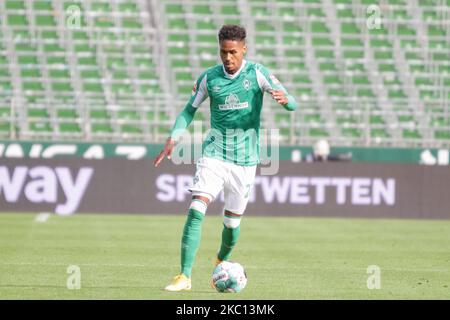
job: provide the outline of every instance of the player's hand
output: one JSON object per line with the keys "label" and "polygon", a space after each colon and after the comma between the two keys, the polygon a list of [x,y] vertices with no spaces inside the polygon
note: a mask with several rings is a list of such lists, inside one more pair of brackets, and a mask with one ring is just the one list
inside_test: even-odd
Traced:
{"label": "player's hand", "polygon": [[175,142],[172,138],[168,138],[164,147],[164,148],[160,153],[155,159],[154,162],[154,166],[157,167],[166,156],[170,161],[175,144]]}
{"label": "player's hand", "polygon": [[270,93],[273,99],[279,103],[279,104],[284,105],[288,103],[288,99],[285,94],[283,90],[271,90]]}

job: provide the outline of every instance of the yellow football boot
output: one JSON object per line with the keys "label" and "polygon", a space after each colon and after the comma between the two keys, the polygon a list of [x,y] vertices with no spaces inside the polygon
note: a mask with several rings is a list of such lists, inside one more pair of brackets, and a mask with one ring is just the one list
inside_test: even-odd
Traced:
{"label": "yellow football boot", "polygon": [[190,291],[191,289],[191,279],[187,277],[183,274],[181,274],[174,277],[171,283],[167,286],[165,288],[166,291],[176,292],[179,291]]}

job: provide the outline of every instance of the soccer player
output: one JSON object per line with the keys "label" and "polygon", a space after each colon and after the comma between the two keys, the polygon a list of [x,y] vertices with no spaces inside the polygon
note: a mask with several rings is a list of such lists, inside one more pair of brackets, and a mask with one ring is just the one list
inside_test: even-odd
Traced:
{"label": "soccer player", "polygon": [[289,111],[295,110],[297,106],[295,99],[290,96],[275,76],[260,64],[243,59],[247,51],[246,40],[246,29],[236,25],[223,25],[218,34],[221,63],[208,69],[200,75],[194,86],[191,98],[176,119],[175,123],[162,151],[155,159],[154,165],[158,166],[165,157],[170,159],[176,142],[191,122],[195,113],[205,99],[209,97],[211,114],[211,129],[202,146],[202,156],[197,161],[193,187],[189,190],[193,194],[183,232],[181,243],[181,271],[164,290],[171,291],[183,291],[191,289],[191,273],[197,251],[200,243],[202,223],[208,206],[223,189],[225,200],[222,237],[222,242],[217,255],[216,264],[229,259],[232,251],[236,244],[240,233],[240,222],[248,202],[249,193],[255,179],[256,166],[259,162],[259,139],[260,117],[263,101],[263,95],[266,91],[282,106]]}

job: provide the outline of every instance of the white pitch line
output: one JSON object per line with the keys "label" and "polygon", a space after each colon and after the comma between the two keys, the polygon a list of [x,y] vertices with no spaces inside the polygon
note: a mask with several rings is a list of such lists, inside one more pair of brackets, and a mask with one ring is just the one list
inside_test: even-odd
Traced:
{"label": "white pitch line", "polygon": [[36,217],[34,221],[38,223],[42,223],[47,221],[49,218],[51,214],[49,213],[42,212],[44,213],[39,213]]}

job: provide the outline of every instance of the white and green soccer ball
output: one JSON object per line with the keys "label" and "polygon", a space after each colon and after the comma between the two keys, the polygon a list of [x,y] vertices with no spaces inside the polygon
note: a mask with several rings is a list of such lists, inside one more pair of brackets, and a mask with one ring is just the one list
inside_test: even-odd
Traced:
{"label": "white and green soccer ball", "polygon": [[222,261],[214,270],[212,276],[212,281],[214,286],[218,292],[228,292],[237,293],[243,290],[247,283],[247,276],[245,271],[242,265],[236,262],[228,261]]}

